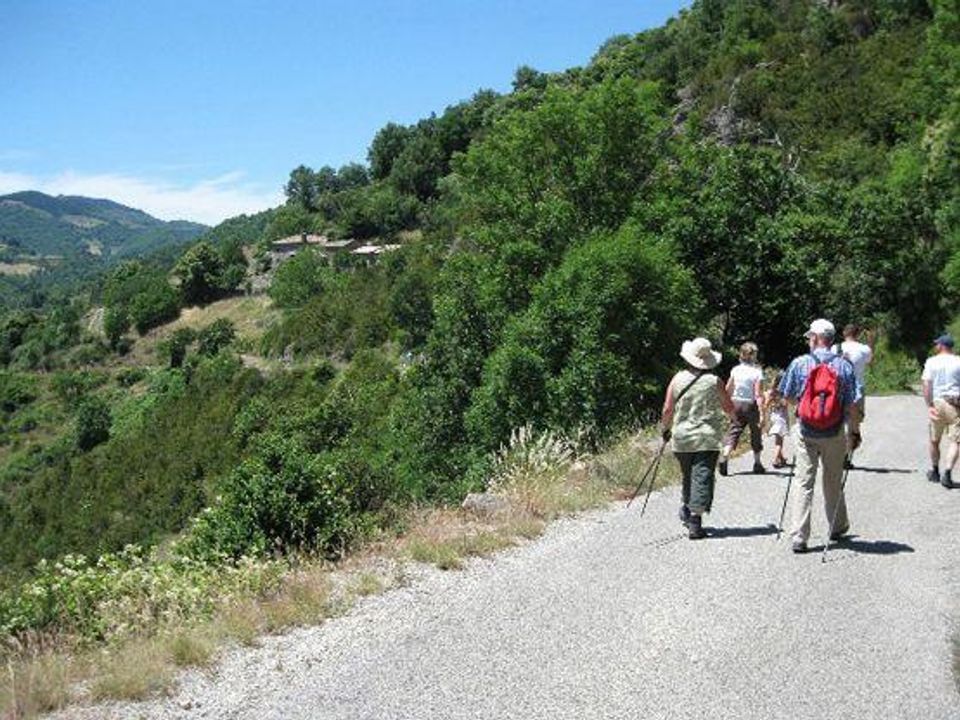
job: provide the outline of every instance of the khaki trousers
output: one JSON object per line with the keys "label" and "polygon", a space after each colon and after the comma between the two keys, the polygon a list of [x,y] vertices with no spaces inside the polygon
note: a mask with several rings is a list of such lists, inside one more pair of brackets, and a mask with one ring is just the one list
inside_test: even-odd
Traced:
{"label": "khaki trousers", "polygon": [[792,538],[794,542],[807,542],[810,534],[812,504],[818,465],[822,465],[822,481],[825,510],[828,524],[839,501],[834,532],[844,532],[850,527],[845,502],[840,492],[846,451],[846,440],[843,432],[837,432],[835,436],[825,437],[809,437],[801,434],[799,421],[794,432],[797,491],[794,498],[794,505]]}

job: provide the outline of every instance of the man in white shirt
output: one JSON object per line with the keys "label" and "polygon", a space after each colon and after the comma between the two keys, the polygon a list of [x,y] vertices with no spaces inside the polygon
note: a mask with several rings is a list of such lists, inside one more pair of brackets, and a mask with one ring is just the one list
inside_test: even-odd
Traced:
{"label": "man in white shirt", "polygon": [[833,348],[834,352],[843,356],[852,364],[857,383],[856,395],[857,399],[850,409],[847,421],[847,456],[844,464],[848,469],[852,467],[852,457],[854,452],[862,443],[861,426],[865,416],[865,375],[867,367],[873,359],[873,352],[870,346],[859,341],[860,328],[853,324],[848,324],[843,331],[844,341]]}
{"label": "man in white shirt", "polygon": [[[926,476],[932,482],[939,482],[946,488],[953,488],[952,471],[960,451],[960,358],[954,354],[954,339],[950,334],[943,334],[934,341],[936,354],[926,360],[922,375],[923,395],[927,405],[930,422],[930,455],[932,468]],[[946,431],[949,443],[946,460],[947,466],[942,475],[939,470],[940,448],[940,440]]]}

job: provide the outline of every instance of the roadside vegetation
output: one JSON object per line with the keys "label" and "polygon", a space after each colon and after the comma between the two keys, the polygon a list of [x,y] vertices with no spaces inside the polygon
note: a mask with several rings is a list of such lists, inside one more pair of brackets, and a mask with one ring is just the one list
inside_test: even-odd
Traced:
{"label": "roadside vegetation", "polygon": [[[253,643],[258,634],[321,619],[345,606],[329,566],[381,545],[389,556],[451,568],[537,534],[553,517],[596,505],[626,490],[650,450],[635,429],[654,418],[682,340],[701,333],[728,351],[749,338],[761,346],[767,366],[785,366],[813,316],[875,328],[882,339],[869,383],[876,392],[910,389],[929,342],[960,310],[959,15],[942,0],[853,0],[837,3],[699,0],[664,27],[609,39],[584,66],[553,74],[520,67],[510,93],[483,92],[409,126],[388,124],[373,137],[366,164],[292,170],[282,207],[218,225],[181,253],[129,260],[78,289],[38,290],[0,317],[0,631],[9,671],[3,698],[19,715],[61,703],[78,676],[95,696],[138,697],[161,689],[177,665],[211,662],[224,639]],[[304,251],[281,264],[270,250],[272,240],[308,232],[400,245],[371,264]],[[466,516],[458,507],[468,493],[486,490],[508,498],[510,511],[495,518]],[[347,595],[365,595],[393,581],[359,575]],[[141,655],[145,679],[125,678],[127,650]],[[255,295],[254,282],[268,279],[266,295]]]}

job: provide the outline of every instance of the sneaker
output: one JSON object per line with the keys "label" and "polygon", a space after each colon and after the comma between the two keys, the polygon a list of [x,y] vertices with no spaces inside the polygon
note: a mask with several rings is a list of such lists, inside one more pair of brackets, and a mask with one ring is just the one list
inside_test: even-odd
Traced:
{"label": "sneaker", "polygon": [[722,476],[728,476],[728,460],[721,460],[718,465],[719,474]]}
{"label": "sneaker", "polygon": [[794,554],[803,554],[808,552],[808,547],[806,541],[794,541],[792,545],[791,549]]}
{"label": "sneaker", "polygon": [[766,474],[766,469],[761,463],[757,462],[758,463],[754,463],[752,472],[755,474]]}
{"label": "sneaker", "polygon": [[952,470],[945,470],[940,479],[940,483],[943,487],[951,490],[954,486],[952,482]]}
{"label": "sneaker", "polygon": [[696,540],[706,538],[706,533],[702,526],[702,520],[701,515],[691,514],[689,518],[688,527],[688,538],[691,540]]}
{"label": "sneaker", "polygon": [[680,521],[684,526],[689,526],[690,516],[690,510],[686,504],[682,504],[678,513]]}
{"label": "sneaker", "polygon": [[933,468],[927,472],[927,477],[928,481],[935,483],[941,482],[940,474],[938,468]]}

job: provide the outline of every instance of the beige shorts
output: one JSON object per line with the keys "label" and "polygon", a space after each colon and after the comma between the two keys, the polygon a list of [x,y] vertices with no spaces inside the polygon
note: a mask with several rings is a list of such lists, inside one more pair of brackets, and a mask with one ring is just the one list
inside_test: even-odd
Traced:
{"label": "beige shorts", "polygon": [[929,424],[930,430],[930,437],[933,442],[939,442],[946,430],[948,439],[955,442],[960,442],[960,413],[956,406],[940,398],[933,402],[939,416],[937,420],[931,420]]}

